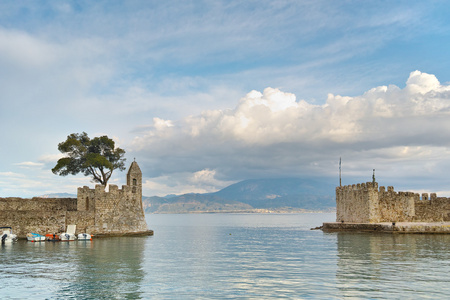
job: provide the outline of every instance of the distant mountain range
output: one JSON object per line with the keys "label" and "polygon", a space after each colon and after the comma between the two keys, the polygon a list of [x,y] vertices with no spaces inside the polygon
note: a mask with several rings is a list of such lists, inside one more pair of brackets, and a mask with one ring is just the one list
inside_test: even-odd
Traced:
{"label": "distant mountain range", "polygon": [[[300,178],[280,178],[278,179],[255,179],[242,181],[231,185],[219,191],[212,193],[198,194],[168,195],[164,197],[153,196],[149,197],[143,196],[143,205],[146,213],[188,213],[211,212],[289,212],[312,211],[327,211],[335,209],[335,185],[332,180],[322,179]],[[76,198],[76,195],[67,193],[54,193],[40,196],[46,198]]]}
{"label": "distant mountain range", "polygon": [[282,178],[280,179],[261,179],[245,180],[229,186],[215,193],[199,194],[186,194],[178,196],[160,197],[155,196],[151,197],[143,197],[143,202],[146,213],[181,213],[204,212],[262,212],[269,211],[284,212],[328,210],[333,210],[335,207],[335,185],[329,180],[308,179],[300,178]]}

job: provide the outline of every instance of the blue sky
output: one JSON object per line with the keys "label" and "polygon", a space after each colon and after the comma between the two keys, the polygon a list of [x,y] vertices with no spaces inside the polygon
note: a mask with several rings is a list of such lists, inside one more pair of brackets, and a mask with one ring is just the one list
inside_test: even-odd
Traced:
{"label": "blue sky", "polygon": [[[243,179],[297,176],[337,176],[339,156],[343,158],[344,182],[371,181],[371,170],[376,168],[379,183],[416,191],[428,190],[450,196],[450,181],[445,171],[449,168],[450,104],[450,62],[448,58],[450,38],[450,7],[444,1],[112,1],[1,1],[0,7],[0,196],[30,197],[55,192],[76,193],[76,186],[93,185],[89,178],[82,176],[58,177],[50,171],[60,156],[56,146],[70,134],[86,132],[92,137],[106,134],[127,151],[128,164],[135,157],[144,173],[144,196],[214,191]],[[125,172],[116,172],[110,183],[124,185]]]}

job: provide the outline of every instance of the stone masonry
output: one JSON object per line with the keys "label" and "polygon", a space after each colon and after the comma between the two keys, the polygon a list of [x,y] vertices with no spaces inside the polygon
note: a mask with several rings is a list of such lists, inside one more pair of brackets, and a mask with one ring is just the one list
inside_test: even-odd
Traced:
{"label": "stone masonry", "polygon": [[93,190],[88,187],[78,188],[77,198],[34,198],[30,199],[14,198],[0,198],[0,226],[11,226],[16,234],[20,237],[25,237],[27,233],[34,232],[42,234],[53,233],[60,233],[66,230],[67,225],[73,224],[77,225],[77,233],[84,232],[96,235],[127,235],[152,234],[153,232],[147,228],[142,202],[142,173],[137,163],[133,161],[127,173],[127,184],[120,189],[115,185],[109,185],[109,192],[105,192],[105,187],[97,184]]}
{"label": "stone masonry", "polygon": [[437,197],[435,193],[431,193],[429,197],[427,193],[421,195],[411,192],[395,192],[393,187],[389,186],[387,190],[382,186],[378,189],[378,183],[374,182],[368,182],[366,183],[356,184],[345,186],[340,186],[336,188],[336,222],[343,223],[363,223],[402,222],[446,222],[450,221],[450,198]]}

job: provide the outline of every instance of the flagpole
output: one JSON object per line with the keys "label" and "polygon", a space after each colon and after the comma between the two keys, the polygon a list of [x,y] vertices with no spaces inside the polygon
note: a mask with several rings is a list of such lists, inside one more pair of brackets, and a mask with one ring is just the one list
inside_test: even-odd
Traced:
{"label": "flagpole", "polygon": [[341,158],[340,156],[339,167],[339,180],[340,188],[342,186],[341,177]]}

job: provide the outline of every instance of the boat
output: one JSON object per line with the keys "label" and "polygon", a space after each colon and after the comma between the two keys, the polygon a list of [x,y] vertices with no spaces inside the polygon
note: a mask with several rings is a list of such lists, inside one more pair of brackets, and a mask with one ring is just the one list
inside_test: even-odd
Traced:
{"label": "boat", "polygon": [[46,234],[45,239],[46,237],[46,241],[54,241],[52,242],[60,241],[60,239],[59,235],[55,234]]}
{"label": "boat", "polygon": [[77,235],[79,241],[81,241],[92,240],[92,236],[90,234],[84,233],[79,233],[78,236]]}
{"label": "boat", "polygon": [[74,241],[76,238],[75,232],[76,230],[76,225],[68,225],[65,233],[61,233],[60,236],[60,240],[63,241]]}
{"label": "boat", "polygon": [[27,236],[27,240],[33,242],[38,242],[45,241],[46,237],[36,233],[28,233]]}
{"label": "boat", "polygon": [[68,232],[60,234],[60,241],[75,241],[76,239],[76,238],[75,234],[67,233]]}
{"label": "boat", "polygon": [[12,228],[10,227],[0,227],[0,232],[2,232],[1,237],[1,242],[2,244],[11,243],[17,241],[17,235],[12,233]]}

